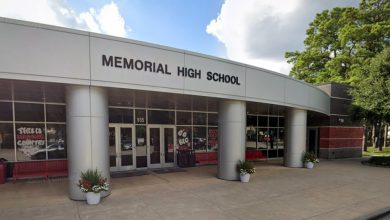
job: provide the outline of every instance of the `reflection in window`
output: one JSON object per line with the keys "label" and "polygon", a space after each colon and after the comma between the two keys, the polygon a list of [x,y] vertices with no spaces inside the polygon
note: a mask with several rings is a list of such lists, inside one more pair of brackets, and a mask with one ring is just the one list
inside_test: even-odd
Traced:
{"label": "reflection in window", "polygon": [[179,125],[191,125],[192,123],[192,121],[191,112],[178,112],[180,111],[176,112],[176,124]]}
{"label": "reflection in window", "polygon": [[208,130],[208,152],[213,152],[218,150],[218,128],[216,127],[209,127]]}
{"label": "reflection in window", "polygon": [[246,147],[251,149],[255,149],[257,148],[256,143],[257,139],[256,132],[256,127],[252,126],[248,126],[246,129],[246,137],[247,141],[246,143]]}
{"label": "reflection in window", "polygon": [[66,149],[66,125],[62,124],[47,124],[47,151],[48,159],[65,159],[67,150]]}
{"label": "reflection in window", "polygon": [[39,122],[43,122],[44,120],[44,108],[43,104],[20,103],[15,103],[15,117],[16,121],[22,121]]}
{"label": "reflection in window", "polygon": [[13,121],[12,104],[11,102],[0,102],[0,121]]}
{"label": "reflection in window", "polygon": [[153,110],[149,110],[148,113],[148,120],[149,120],[148,124],[174,124],[175,122],[175,112],[171,111],[165,111]]}
{"label": "reflection in window", "polygon": [[9,161],[13,161],[14,159],[14,143],[13,128],[13,124],[11,123],[0,123],[0,158],[4,158],[8,160]]}
{"label": "reflection in window", "polygon": [[207,139],[206,136],[206,127],[194,127],[193,130],[193,149],[197,152],[205,152],[206,150]]}
{"label": "reflection in window", "polygon": [[204,113],[193,112],[193,124],[196,125],[206,125],[207,115],[208,114]]}
{"label": "reflection in window", "polygon": [[109,108],[109,123],[133,123],[133,109],[117,108]]}
{"label": "reflection in window", "polygon": [[35,101],[42,102],[43,100],[43,90],[42,83],[27,81],[14,81],[14,99],[18,101]]}
{"label": "reflection in window", "polygon": [[66,122],[66,109],[65,105],[46,105],[46,118],[47,122]]}

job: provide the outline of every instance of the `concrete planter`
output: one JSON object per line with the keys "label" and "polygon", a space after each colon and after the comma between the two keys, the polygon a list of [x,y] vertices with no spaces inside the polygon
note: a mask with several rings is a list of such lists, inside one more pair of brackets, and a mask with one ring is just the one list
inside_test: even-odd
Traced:
{"label": "concrete planter", "polygon": [[240,181],[245,183],[249,182],[250,178],[250,174],[246,174],[242,175],[240,173]]}
{"label": "concrete planter", "polygon": [[314,163],[310,162],[306,162],[305,165],[306,168],[311,169],[314,167]]}
{"label": "concrete planter", "polygon": [[87,192],[86,194],[86,198],[87,204],[92,205],[94,205],[99,204],[101,196],[99,191],[99,193],[89,192]]}

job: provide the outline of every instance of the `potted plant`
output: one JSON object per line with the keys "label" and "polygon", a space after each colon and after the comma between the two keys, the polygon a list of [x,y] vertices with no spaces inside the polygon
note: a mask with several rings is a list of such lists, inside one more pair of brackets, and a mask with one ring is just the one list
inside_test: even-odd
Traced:
{"label": "potted plant", "polygon": [[314,167],[314,164],[319,162],[319,160],[313,152],[304,152],[303,157],[303,162],[306,168],[311,169]]}
{"label": "potted plant", "polygon": [[252,174],[256,172],[255,166],[254,166],[253,162],[245,160],[243,161],[240,160],[237,165],[237,171],[239,172],[240,176],[240,181],[243,182],[249,182],[250,176],[250,174]]}
{"label": "potted plant", "polygon": [[89,169],[85,172],[81,172],[81,178],[79,181],[78,185],[79,187],[82,192],[86,193],[86,197],[87,203],[92,205],[97,204],[100,202],[100,192],[104,191],[108,191],[109,187],[109,185],[107,182],[107,178],[102,177],[101,173],[96,169],[95,170]]}

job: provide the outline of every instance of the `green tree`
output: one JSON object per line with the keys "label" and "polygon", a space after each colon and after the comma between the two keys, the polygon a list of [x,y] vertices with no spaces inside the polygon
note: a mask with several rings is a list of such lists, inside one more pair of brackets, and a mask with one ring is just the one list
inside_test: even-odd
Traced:
{"label": "green tree", "polygon": [[315,84],[326,82],[333,82],[344,83],[353,85],[359,81],[357,74],[363,66],[368,65],[367,61],[383,50],[389,44],[390,36],[390,0],[362,0],[359,7],[360,8],[348,7],[341,8],[337,7],[331,10],[326,10],[318,14],[310,25],[306,32],[307,36],[304,42],[305,48],[303,52],[286,52],[285,56],[288,63],[294,64],[289,76]]}
{"label": "green tree", "polygon": [[382,150],[383,143],[382,138],[384,123],[390,122],[390,47],[388,47],[369,61],[370,65],[362,67],[359,72],[359,83],[350,90],[350,92],[353,97],[353,104],[361,109],[360,110],[359,114],[363,114],[360,117],[372,123],[378,132],[378,139],[377,146]]}

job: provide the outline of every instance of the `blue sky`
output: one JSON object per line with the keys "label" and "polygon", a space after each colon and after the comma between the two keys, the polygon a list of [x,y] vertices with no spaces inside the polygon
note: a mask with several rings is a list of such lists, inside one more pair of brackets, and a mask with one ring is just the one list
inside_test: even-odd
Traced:
{"label": "blue sky", "polygon": [[[225,57],[225,47],[216,38],[206,33],[206,27],[210,21],[217,16],[224,0],[198,0],[194,1],[172,0],[133,0],[131,1],[125,0],[114,1],[118,6],[121,14],[124,18],[126,22],[127,28],[132,28],[128,34],[128,38],[174,47],[221,57]],[[100,8],[111,1],[100,0],[98,1],[89,0],[85,1],[69,0],[68,4],[77,12],[87,11],[92,6],[95,8]]]}
{"label": "blue sky", "polygon": [[335,7],[358,6],[360,0],[83,0],[0,0],[0,17],[5,17],[95,32],[153,43],[206,54],[245,63],[285,74],[289,73],[291,65],[286,63],[284,56],[285,52],[289,51],[304,50],[303,42],[306,30],[317,13]]}

